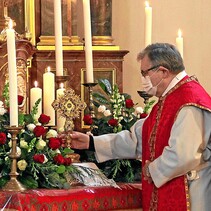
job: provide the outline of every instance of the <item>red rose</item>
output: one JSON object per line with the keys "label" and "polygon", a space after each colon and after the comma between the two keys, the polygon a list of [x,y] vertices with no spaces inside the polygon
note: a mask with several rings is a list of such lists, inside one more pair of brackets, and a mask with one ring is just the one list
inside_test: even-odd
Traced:
{"label": "red rose", "polygon": [[38,163],[44,163],[45,158],[43,154],[36,154],[33,156],[33,160]]}
{"label": "red rose", "polygon": [[132,108],[134,105],[133,100],[131,99],[127,99],[125,100],[126,108]]}
{"label": "red rose", "polygon": [[56,164],[64,164],[65,160],[65,159],[61,154],[57,154],[56,157],[55,155],[53,159]]}
{"label": "red rose", "polygon": [[18,105],[21,105],[23,103],[24,97],[20,95],[18,95]]}
{"label": "red rose", "polygon": [[92,115],[84,115],[83,120],[86,125],[92,125],[93,124],[93,120],[91,116]]}
{"label": "red rose", "polygon": [[66,159],[65,157],[64,165],[67,166],[71,165],[72,161],[72,159],[68,157]]}
{"label": "red rose", "polygon": [[0,132],[0,144],[3,145],[6,143],[6,134],[2,132]]}
{"label": "red rose", "polygon": [[50,116],[44,115],[46,114],[41,114],[39,118],[38,117],[38,121],[42,124],[48,124],[50,120]]}
{"label": "red rose", "polygon": [[33,132],[36,137],[39,137],[45,135],[46,131],[46,129],[42,126],[36,126],[33,131]]}
{"label": "red rose", "polygon": [[51,137],[50,139],[49,137],[49,141],[48,145],[51,149],[55,150],[61,147],[62,143],[62,140],[59,138],[55,138]]}
{"label": "red rose", "polygon": [[141,114],[140,115],[140,119],[145,118],[149,115],[147,113],[143,113]]}
{"label": "red rose", "polygon": [[109,120],[108,123],[109,125],[114,126],[112,127],[118,126],[118,120],[113,118]]}

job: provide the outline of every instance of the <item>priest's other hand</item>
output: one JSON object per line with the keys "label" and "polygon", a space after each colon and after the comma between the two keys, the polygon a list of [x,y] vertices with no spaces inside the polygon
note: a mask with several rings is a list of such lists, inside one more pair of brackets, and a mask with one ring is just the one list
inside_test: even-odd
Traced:
{"label": "priest's other hand", "polygon": [[71,148],[78,149],[88,149],[89,147],[90,139],[89,135],[82,133],[74,131],[73,131],[71,135],[70,134],[71,138]]}

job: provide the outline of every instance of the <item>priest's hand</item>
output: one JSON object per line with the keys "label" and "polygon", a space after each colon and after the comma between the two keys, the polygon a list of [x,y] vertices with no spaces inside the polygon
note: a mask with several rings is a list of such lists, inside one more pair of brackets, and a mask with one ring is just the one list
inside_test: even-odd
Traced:
{"label": "priest's hand", "polygon": [[73,131],[71,135],[70,134],[71,138],[71,148],[76,149],[89,149],[90,138],[89,135],[79,132]]}

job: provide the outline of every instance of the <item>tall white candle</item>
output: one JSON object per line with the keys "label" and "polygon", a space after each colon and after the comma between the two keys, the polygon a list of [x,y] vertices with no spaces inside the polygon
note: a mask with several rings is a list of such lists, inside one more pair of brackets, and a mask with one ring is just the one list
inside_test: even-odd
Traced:
{"label": "tall white candle", "polygon": [[8,29],[6,30],[7,40],[7,46],[8,60],[9,78],[9,91],[10,109],[10,126],[18,126],[18,100],[17,81],[17,76],[16,57],[16,51],[15,36],[15,32],[12,25],[12,20],[10,20]]}
{"label": "tall white candle", "polygon": [[179,28],[178,33],[178,37],[176,39],[176,44],[177,48],[179,51],[183,59],[183,41],[182,32]]}
{"label": "tall white candle", "polygon": [[38,99],[41,99],[41,101],[38,106],[38,110],[37,114],[39,117],[42,112],[42,89],[38,87],[38,84],[36,80],[34,84],[36,86],[32,88],[31,87],[30,94],[30,110],[31,112],[35,104]]}
{"label": "tall white candle", "polygon": [[[59,131],[63,131],[64,129],[65,122],[65,118],[61,117],[60,116],[58,112],[57,114],[57,128]],[[63,96],[64,95],[65,87],[64,89],[64,84],[62,83],[61,82],[60,87],[58,90],[57,88],[56,95],[57,100],[58,98]]]}
{"label": "tall white candle", "polygon": [[94,82],[93,69],[93,63],[92,46],[92,41],[91,24],[90,6],[90,0],[83,0],[83,4],[84,18],[84,25],[85,43],[85,48],[86,66],[86,82],[88,83],[92,83]]}
{"label": "tall white candle", "polygon": [[50,67],[48,67],[47,70],[47,72],[43,74],[43,98],[44,110],[44,114],[49,115],[51,119],[49,123],[49,125],[55,125],[55,111],[53,107],[52,108],[52,104],[55,99],[55,75],[50,71]]}
{"label": "tall white candle", "polygon": [[54,20],[55,38],[55,45],[56,63],[56,75],[59,76],[63,76],[63,58],[62,41],[62,27],[61,10],[61,0],[54,0]]}
{"label": "tall white candle", "polygon": [[148,1],[146,1],[145,4],[146,5],[145,8],[145,46],[149,46],[147,45],[151,44],[152,36],[152,7],[150,7]]}

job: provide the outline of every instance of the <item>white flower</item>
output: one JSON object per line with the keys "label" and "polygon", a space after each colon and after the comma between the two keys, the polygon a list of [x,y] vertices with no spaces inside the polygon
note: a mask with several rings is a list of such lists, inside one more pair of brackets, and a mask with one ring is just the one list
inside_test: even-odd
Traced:
{"label": "white flower", "polygon": [[[21,150],[17,145],[16,150],[16,155],[19,157],[21,154]],[[12,150],[13,149],[9,149],[11,150],[7,153],[10,154]]]}
{"label": "white flower", "polygon": [[20,147],[23,148],[27,149],[28,148],[28,144],[22,137],[20,140]]}
{"label": "white flower", "polygon": [[44,162],[43,163],[49,162],[48,161],[48,160],[46,156],[44,154]]}
{"label": "white flower", "polygon": [[46,137],[48,139],[52,137],[57,137],[58,134],[56,130],[51,129],[47,132]]}
{"label": "white flower", "polygon": [[106,109],[106,106],[104,105],[100,105],[98,108],[98,112],[104,113]]}
{"label": "white flower", "polygon": [[37,125],[30,123],[32,124],[28,124],[27,126],[28,130],[33,131],[36,126]]}
{"label": "white flower", "polygon": [[107,109],[103,114],[105,115],[103,116],[107,116],[106,117],[111,115],[111,111]]}
{"label": "white flower", "polygon": [[21,154],[21,149],[18,147],[16,147],[16,152],[17,156],[20,156]]}
{"label": "white flower", "polygon": [[135,111],[137,114],[142,114],[143,112],[143,108],[141,107],[137,107],[136,106]]}
{"label": "white flower", "polygon": [[8,133],[7,136],[10,140],[11,138],[12,137],[10,133]]}
{"label": "white flower", "polygon": [[41,116],[39,114],[35,114],[37,115],[34,115],[34,119],[37,123],[38,122],[38,118]]}
{"label": "white flower", "polygon": [[58,149],[57,149],[53,151],[57,154],[61,154],[61,151]]}
{"label": "white flower", "polygon": [[4,107],[0,107],[0,115],[4,115],[7,111]]}
{"label": "white flower", "polygon": [[4,115],[7,111],[4,107],[3,103],[4,102],[0,101],[0,115]]}
{"label": "white flower", "polygon": [[27,166],[27,162],[25,160],[21,160],[17,162],[17,165],[20,170],[23,171],[25,170]]}
{"label": "white flower", "polygon": [[12,145],[12,143],[11,139],[8,143],[8,145],[11,149]]}
{"label": "white flower", "polygon": [[44,140],[40,139],[39,139],[36,145],[36,148],[39,150],[45,149],[43,148],[46,146],[46,142]]}

